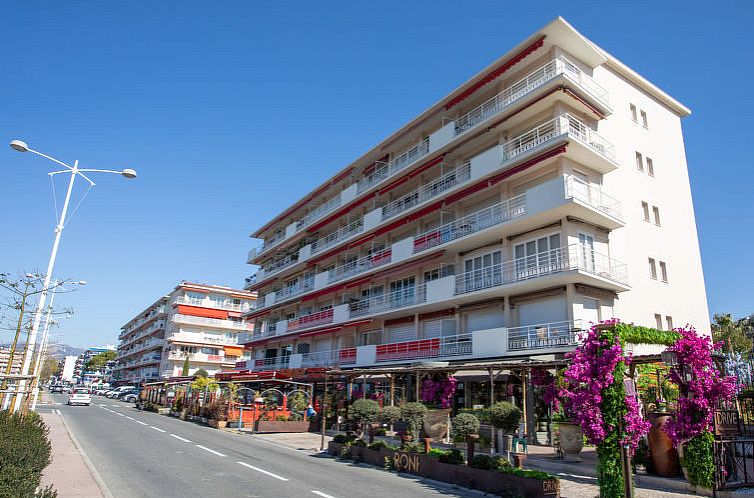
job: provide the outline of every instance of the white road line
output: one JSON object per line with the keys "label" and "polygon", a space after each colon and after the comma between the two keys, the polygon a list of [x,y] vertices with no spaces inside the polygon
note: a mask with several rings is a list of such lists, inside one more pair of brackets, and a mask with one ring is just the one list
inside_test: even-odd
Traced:
{"label": "white road line", "polygon": [[257,467],[251,465],[244,462],[238,461],[237,463],[243,466],[264,474],[282,481],[289,481],[289,479],[270,472]]}
{"label": "white road line", "polygon": [[326,494],[320,491],[315,490],[311,490],[312,493],[316,495],[320,496],[324,498],[336,498],[331,495]]}
{"label": "white road line", "polygon": [[226,457],[227,456],[223,454],[211,449],[198,444],[196,444],[196,446],[204,450],[214,454],[222,457]]}
{"label": "white road line", "polygon": [[191,441],[189,440],[174,434],[170,433],[169,435],[184,442],[191,443]]}
{"label": "white road line", "polygon": [[53,410],[59,415],[62,415],[61,411],[58,409]]}
{"label": "white road line", "polygon": [[129,416],[126,416],[124,417],[130,420],[135,420],[135,419]]}
{"label": "white road line", "polygon": [[148,424],[141,421],[139,421],[137,420],[136,422],[142,425],[147,426]]}
{"label": "white road line", "polygon": [[123,418],[124,414],[116,412],[112,412],[119,416],[122,416]]}
{"label": "white road line", "polygon": [[148,426],[151,428],[160,432],[165,433],[166,431],[157,427],[153,426]]}
{"label": "white road line", "polygon": [[113,407],[117,407],[120,405],[112,404],[109,406]]}

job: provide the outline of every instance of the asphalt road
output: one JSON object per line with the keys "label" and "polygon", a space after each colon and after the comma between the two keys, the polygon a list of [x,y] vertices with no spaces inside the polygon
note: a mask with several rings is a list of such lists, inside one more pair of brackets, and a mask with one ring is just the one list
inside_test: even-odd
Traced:
{"label": "asphalt road", "polygon": [[39,411],[59,410],[76,438],[115,498],[153,497],[157,498],[216,497],[311,497],[334,498],[386,496],[393,497],[480,496],[480,493],[358,465],[336,461],[318,454],[278,445],[253,437],[224,432],[173,418],[145,412],[139,413],[131,404],[94,396],[92,406],[65,406],[67,396],[51,395],[52,401],[62,404],[41,406]]}

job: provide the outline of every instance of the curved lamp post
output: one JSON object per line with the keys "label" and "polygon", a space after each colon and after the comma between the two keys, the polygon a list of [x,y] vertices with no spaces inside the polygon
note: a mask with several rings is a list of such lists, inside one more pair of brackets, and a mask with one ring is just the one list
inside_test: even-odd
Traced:
{"label": "curved lamp post", "polygon": [[[135,170],[131,169],[115,170],[93,169],[82,169],[78,167],[78,160],[71,166],[50,156],[30,148],[23,140],[12,140],[9,146],[19,152],[31,152],[66,168],[48,173],[52,177],[58,174],[69,174],[70,178],[65,199],[59,220],[55,230],[55,236],[45,276],[43,290],[38,301],[31,330],[27,342],[27,348],[33,351],[36,343],[37,335],[42,316],[44,312],[47,294],[57,255],[61,235],[64,228],[72,191],[76,178],[80,176],[84,179],[93,187],[96,183],[88,177],[86,173],[109,173],[118,174],[128,179],[134,179],[137,175]],[[17,411],[20,407],[22,395],[26,387],[27,380],[21,380],[19,384],[15,404],[12,410]],[[21,371],[22,375],[28,375],[32,354],[25,354]]]}

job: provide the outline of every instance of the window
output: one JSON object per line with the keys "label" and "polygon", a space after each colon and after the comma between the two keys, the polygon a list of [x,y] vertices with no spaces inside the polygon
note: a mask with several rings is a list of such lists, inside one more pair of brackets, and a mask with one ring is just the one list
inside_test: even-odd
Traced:
{"label": "window", "polygon": [[648,262],[649,262],[650,278],[656,280],[657,278],[657,272],[655,259],[649,257]]}
{"label": "window", "polygon": [[654,171],[653,164],[653,160],[647,156],[646,160],[647,166],[647,171],[648,175],[653,177],[655,176]]}
{"label": "window", "polygon": [[630,104],[630,108],[631,116],[632,121],[636,123],[637,121],[637,109],[635,105],[634,104]]}
{"label": "window", "polygon": [[667,328],[669,330],[673,330],[673,321],[671,316],[666,316]]}
{"label": "window", "polygon": [[650,222],[649,206],[647,202],[641,201],[643,211],[644,219],[645,222]]}
{"label": "window", "polygon": [[427,282],[435,280],[440,278],[440,270],[439,268],[435,268],[435,269],[424,272],[424,282]]}
{"label": "window", "polygon": [[642,110],[640,113],[641,114],[642,124],[643,127],[648,129],[648,121],[646,112]]}
{"label": "window", "polygon": [[549,267],[549,265],[557,265],[562,256],[558,250],[560,247],[560,233],[548,236],[522,243],[514,246],[514,254],[516,270],[519,274],[526,274],[538,270],[539,266]]}
{"label": "window", "polygon": [[[652,208],[654,216],[654,223],[658,226],[662,225],[661,224],[660,219],[659,208],[655,206],[652,207]],[[647,222],[650,219],[646,219]]]}
{"label": "window", "polygon": [[654,315],[656,322],[656,328],[659,330],[663,330],[663,326],[662,317],[660,314],[654,314]]}
{"label": "window", "polygon": [[203,301],[204,297],[204,294],[196,292],[187,292],[186,295],[188,301],[195,304],[199,304]]}
{"label": "window", "polygon": [[659,263],[660,267],[662,281],[666,283],[668,282],[667,270],[665,262],[660,261]]}
{"label": "window", "polygon": [[639,151],[635,153],[636,157],[636,162],[637,170],[642,172],[644,171],[644,167],[642,155]]}

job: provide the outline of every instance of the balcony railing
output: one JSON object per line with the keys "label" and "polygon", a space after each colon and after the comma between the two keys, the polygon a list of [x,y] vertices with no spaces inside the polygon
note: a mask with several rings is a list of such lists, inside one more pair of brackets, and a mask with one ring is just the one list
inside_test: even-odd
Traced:
{"label": "balcony railing", "polygon": [[622,210],[620,201],[606,193],[599,187],[588,183],[570,175],[566,177],[566,197],[576,199],[589,205],[617,219],[621,219],[622,215]]}
{"label": "balcony railing", "polygon": [[408,166],[429,153],[429,138],[426,138],[416,145],[387,163],[384,163],[368,176],[358,182],[357,191],[359,194]]}
{"label": "balcony railing", "polygon": [[356,363],[357,348],[346,348],[345,349],[317,352],[312,352],[303,354],[302,361],[302,366],[307,368],[316,367],[336,366],[341,365],[351,365]]}
{"label": "balcony railing", "polygon": [[306,329],[321,325],[332,323],[334,316],[334,310],[331,308],[329,309],[313,313],[289,320],[287,323],[287,332],[297,331]]}
{"label": "balcony railing", "polygon": [[349,305],[349,314],[351,318],[373,314],[414,305],[422,303],[426,301],[426,284],[420,284],[408,288],[377,296],[373,296],[354,302]]}
{"label": "balcony railing", "polygon": [[444,175],[428,184],[422,186],[412,192],[401,197],[389,203],[382,208],[382,221],[393,217],[429,199],[433,198],[450,189],[469,180],[471,176],[470,162],[466,162],[465,164]]}
{"label": "balcony railing", "polygon": [[176,304],[184,304],[194,306],[199,306],[217,309],[242,312],[247,311],[250,307],[249,303],[243,303],[239,304],[228,302],[220,302],[209,299],[198,299],[187,296],[178,296],[173,302]]}
{"label": "balcony railing", "polygon": [[256,250],[256,257],[262,254],[270,249],[279,242],[285,238],[285,230],[277,233],[271,237],[265,240],[262,246],[258,247]]}
{"label": "balcony railing", "polygon": [[455,120],[455,133],[460,134],[473,127],[480,122],[501,112],[526,95],[561,74],[566,74],[595,97],[608,105],[608,92],[565,57],[560,57],[549,62],[507,88],[487,101]]}
{"label": "balcony railing", "polygon": [[456,276],[455,294],[458,295],[496,287],[507,284],[541,277],[567,271],[578,270],[601,276],[622,284],[627,283],[627,270],[625,264],[607,256],[596,252],[585,246],[575,244],[570,246],[542,252],[534,255],[516,259],[499,264],[463,273]]}
{"label": "balcony railing", "polygon": [[451,241],[505,222],[509,220],[526,214],[526,197],[524,193],[510,199],[465,216],[457,220],[428,231],[415,237],[413,252],[418,253]]}
{"label": "balcony railing", "polygon": [[508,329],[508,350],[513,351],[536,349],[546,349],[567,347],[576,345],[579,339],[578,335],[581,330],[583,330],[581,321],[565,321],[515,327]]}
{"label": "balcony railing", "polygon": [[285,288],[275,292],[275,303],[288,299],[313,289],[314,287],[314,280],[307,280]]}
{"label": "balcony railing", "polygon": [[297,222],[296,229],[298,231],[341,205],[341,197],[339,194],[313,210]]}
{"label": "balcony railing", "polygon": [[298,253],[294,253],[289,255],[284,258],[264,267],[264,274],[265,278],[266,278],[280,271],[285,268],[294,264],[298,261]]}
{"label": "balcony railing", "polygon": [[251,330],[251,324],[244,322],[238,322],[231,320],[193,316],[181,314],[173,314],[173,321],[177,323],[183,323],[208,326],[210,327],[227,328],[246,331],[247,330]]}
{"label": "balcony railing", "polygon": [[278,357],[266,358],[254,360],[253,370],[275,370],[288,368],[290,361],[290,356],[280,356]]}
{"label": "balcony railing", "polygon": [[377,345],[376,350],[376,362],[382,362],[460,356],[464,356],[472,354],[472,334],[468,333],[459,335],[402,342]]}
{"label": "balcony railing", "polygon": [[387,248],[356,260],[337,267],[329,271],[328,278],[328,282],[331,283],[339,281],[389,263],[392,261],[392,248]]}
{"label": "balcony railing", "polygon": [[312,243],[311,248],[311,253],[315,254],[337,243],[363,231],[364,227],[364,220],[361,218],[333,232],[321,237]]}

